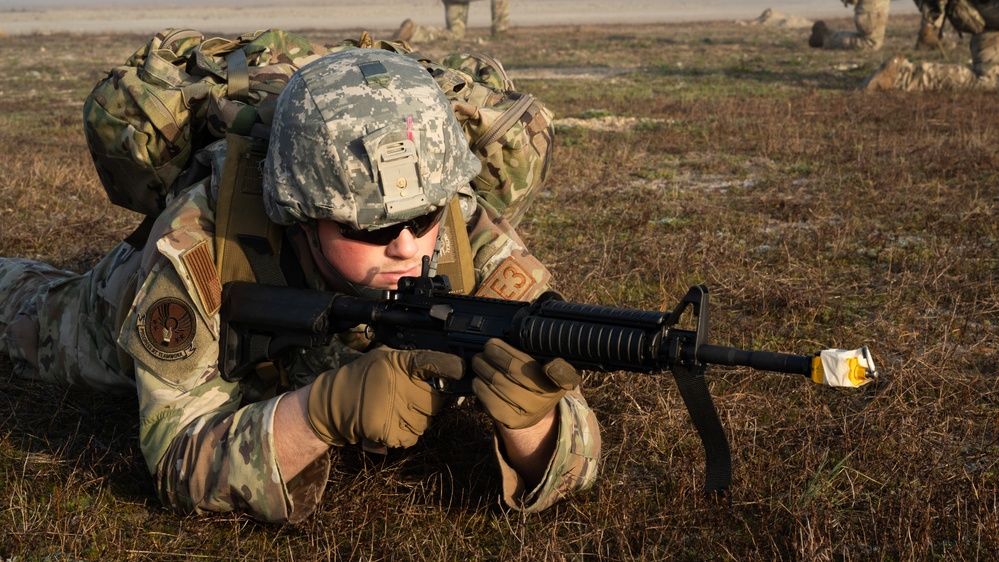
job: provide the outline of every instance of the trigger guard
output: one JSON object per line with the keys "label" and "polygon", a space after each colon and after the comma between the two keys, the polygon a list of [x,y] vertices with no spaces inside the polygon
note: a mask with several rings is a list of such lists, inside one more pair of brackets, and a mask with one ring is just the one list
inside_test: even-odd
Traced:
{"label": "trigger guard", "polygon": [[465,379],[455,380],[438,377],[427,380],[433,390],[441,394],[449,396],[470,396],[474,395],[471,384],[471,379]]}

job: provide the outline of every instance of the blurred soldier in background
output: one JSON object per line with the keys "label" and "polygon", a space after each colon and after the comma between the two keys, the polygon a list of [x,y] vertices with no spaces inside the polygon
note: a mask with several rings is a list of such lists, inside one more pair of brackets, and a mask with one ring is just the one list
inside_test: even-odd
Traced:
{"label": "blurred soldier in background", "polygon": [[845,6],[854,5],[854,20],[857,31],[836,31],[830,30],[824,21],[818,21],[813,25],[811,35],[807,43],[814,48],[839,49],[876,50],[881,48],[884,39],[889,13],[889,0],[842,0]]}
{"label": "blurred soldier in background", "polygon": [[[415,42],[441,40],[459,40],[465,37],[468,19],[469,2],[476,0],[443,0],[445,7],[446,29],[420,26],[410,19],[406,19],[394,36],[394,40],[399,41]],[[492,19],[491,32],[492,36],[499,36],[506,33],[509,28],[509,0],[491,0],[491,15]]]}
{"label": "blurred soldier in background", "polygon": [[922,0],[918,2],[925,21],[929,19],[946,17],[958,32],[971,34],[970,45],[972,64],[970,68],[960,64],[926,62],[914,64],[901,55],[896,55],[884,63],[878,71],[865,80],[864,88],[870,90],[880,90],[897,89],[907,91],[951,90],[968,89],[996,89],[999,83],[999,4],[985,0]]}

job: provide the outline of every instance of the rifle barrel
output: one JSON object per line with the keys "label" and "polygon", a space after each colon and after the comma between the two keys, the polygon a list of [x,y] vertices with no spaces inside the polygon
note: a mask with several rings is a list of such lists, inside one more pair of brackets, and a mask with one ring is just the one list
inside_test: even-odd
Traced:
{"label": "rifle barrel", "polygon": [[724,346],[708,344],[698,346],[696,354],[700,362],[710,364],[736,366],[747,366],[755,369],[810,376],[812,371],[812,357],[763,351],[750,351]]}

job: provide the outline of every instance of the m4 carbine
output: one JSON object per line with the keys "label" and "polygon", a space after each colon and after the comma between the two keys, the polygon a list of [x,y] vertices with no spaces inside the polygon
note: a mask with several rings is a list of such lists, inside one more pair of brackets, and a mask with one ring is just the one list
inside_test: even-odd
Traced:
{"label": "m4 carbine", "polygon": [[[425,349],[452,353],[463,358],[467,366],[490,338],[499,338],[543,363],[558,356],[579,369],[607,372],[620,370],[645,373],[672,372],[706,451],[708,491],[726,491],[731,479],[730,450],[703,375],[708,364],[738,366],[807,376],[816,382],[839,386],[859,386],[878,376],[866,347],[856,351],[828,350],[812,356],[745,350],[706,343],[708,328],[708,289],[702,285],[692,287],[671,313],[565,302],[555,293],[546,293],[531,303],[452,294],[446,276],[401,278],[396,290],[386,291],[383,299],[370,299],[337,293],[242,282],[228,282],[223,289],[219,367],[225,381],[238,381],[259,363],[280,361],[294,350],[328,345],[334,335],[364,324],[370,341],[397,349]],[[469,368],[463,380],[438,384],[438,390],[459,395],[472,395],[470,379],[474,374]],[[695,330],[675,327],[689,308],[696,320]]]}

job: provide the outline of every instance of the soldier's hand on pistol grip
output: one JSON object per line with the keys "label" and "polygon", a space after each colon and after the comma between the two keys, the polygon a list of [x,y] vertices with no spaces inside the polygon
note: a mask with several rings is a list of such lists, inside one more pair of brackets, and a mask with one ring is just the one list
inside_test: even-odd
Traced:
{"label": "soldier's hand on pistol grip", "polygon": [[579,374],[568,362],[558,358],[543,365],[528,355],[497,339],[491,339],[485,345],[483,351],[472,358],[472,367],[477,377],[472,380],[473,391],[486,410],[494,420],[511,429],[522,429],[535,425],[553,409],[566,392],[578,386],[582,380]]}
{"label": "soldier's hand on pistol grip", "polygon": [[391,447],[409,447],[414,445],[427,428],[431,419],[447,403],[447,398],[431,388],[428,379],[441,378],[457,380],[463,376],[463,362],[459,357],[446,353],[422,350],[404,351],[379,346],[336,371],[329,371],[317,377],[310,390],[308,405],[310,423],[318,436],[330,445],[342,446],[348,443],[354,444],[366,439]]}

